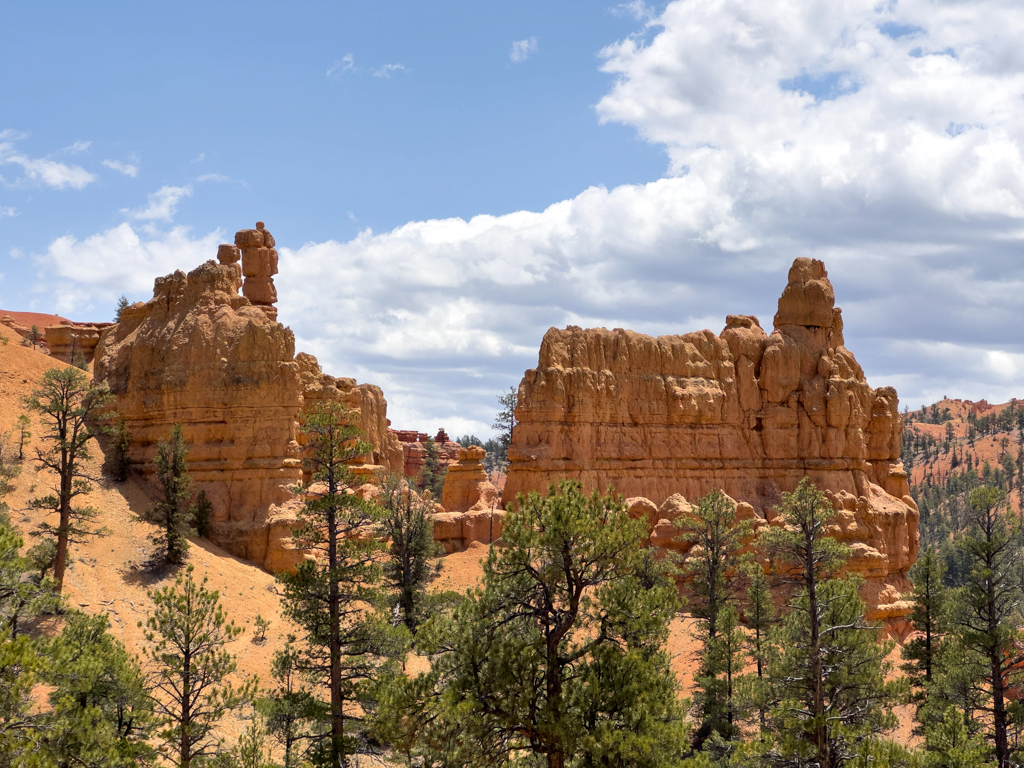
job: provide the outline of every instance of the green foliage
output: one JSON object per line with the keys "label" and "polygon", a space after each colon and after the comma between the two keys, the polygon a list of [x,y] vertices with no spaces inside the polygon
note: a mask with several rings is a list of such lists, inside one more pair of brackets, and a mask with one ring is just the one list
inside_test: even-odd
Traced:
{"label": "green foliage", "polygon": [[152,704],[145,679],[134,657],[128,654],[122,643],[110,634],[107,616],[72,612],[60,635],[51,642],[46,650],[47,664],[42,678],[53,688],[49,696],[50,711],[42,741],[46,752],[55,765],[133,766],[153,759],[157,752],[147,743],[153,729]]}
{"label": "green foliage", "polygon": [[256,615],[254,622],[256,629],[256,633],[253,639],[254,642],[263,643],[266,638],[266,632],[272,623],[259,614]]}
{"label": "green foliage", "polygon": [[386,475],[381,484],[378,502],[384,510],[377,527],[378,536],[388,543],[382,573],[384,586],[395,598],[393,611],[413,634],[429,612],[430,601],[426,588],[439,571],[440,565],[438,559],[444,550],[433,538],[432,505],[414,495],[403,476]]}
{"label": "green foliage", "polygon": [[[694,710],[700,724],[694,738],[694,747],[700,749],[710,733],[716,732],[728,740],[740,735],[734,681],[744,666],[742,657],[743,633],[739,630],[736,603],[742,588],[741,568],[748,558],[740,556],[740,549],[752,536],[751,522],[736,520],[736,504],[718,489],[698,499],[691,515],[682,515],[674,521],[688,550],[679,567],[690,596],[690,612],[697,621],[695,635],[702,645],[700,664],[695,677]],[[721,621],[728,625],[723,630],[719,625]]]}
{"label": "green foliage", "polygon": [[876,631],[864,623],[864,605],[858,594],[860,579],[853,577],[837,578],[847,549],[826,534],[835,512],[825,495],[805,477],[793,493],[784,494],[779,510],[787,526],[770,526],[761,538],[776,570],[791,588],[787,614],[776,631],[777,654],[768,665],[772,697],[766,724],[774,737],[773,759],[784,764],[804,765],[816,760],[820,768],[837,768],[853,758],[869,739],[894,727],[897,721],[890,710],[902,692],[901,682],[885,680],[892,667],[886,658],[893,644],[877,642]]}
{"label": "green foliage", "polygon": [[225,647],[243,631],[229,621],[219,603],[219,592],[207,589],[207,577],[197,584],[193,576],[194,567],[190,566],[177,579],[174,586],[148,592],[155,607],[146,622],[145,637],[150,646],[143,651],[150,665],[159,738],[167,750],[177,755],[181,768],[189,768],[193,762],[208,758],[222,751],[222,741],[214,729],[225,714],[253,698],[258,681],[252,677],[239,688],[226,680],[236,671],[235,657]]}
{"label": "green foliage", "polygon": [[675,587],[644,544],[648,534],[643,522],[630,520],[621,502],[600,494],[584,495],[578,482],[563,482],[546,497],[531,492],[506,516],[502,548],[490,547],[482,583],[451,614],[430,619],[421,629],[419,639],[433,660],[431,671],[412,680],[397,675],[379,710],[392,719],[381,726],[399,753],[422,756],[428,764],[484,766],[515,758],[530,766],[544,759],[549,766],[659,766],[672,764],[681,754],[686,733],[665,646],[669,622],[677,607]]}
{"label": "green foliage", "polygon": [[942,714],[942,718],[925,730],[926,748],[924,764],[925,768],[996,768],[997,764],[988,759],[992,751],[983,739],[970,733],[965,723],[964,714],[949,706]]}
{"label": "green foliage", "polygon": [[988,737],[994,749],[997,765],[1008,765],[1013,751],[1009,731],[1020,723],[1009,703],[1009,691],[1024,682],[1024,635],[1019,628],[1024,592],[1020,581],[1024,566],[1021,544],[1021,533],[1001,511],[1006,498],[1001,490],[983,486],[973,490],[968,497],[968,526],[957,542],[957,548],[966,557],[969,567],[964,586],[956,592],[957,609],[951,615],[951,627],[962,647],[984,665],[984,675],[972,684],[984,691],[984,699],[980,703],[989,713]]}
{"label": "green foliage", "polygon": [[291,663],[310,685],[314,695],[322,696],[330,705],[328,716],[313,726],[317,735],[309,756],[316,765],[337,765],[362,748],[358,733],[365,714],[373,709],[371,682],[384,656],[401,652],[407,640],[392,627],[388,618],[380,616],[367,607],[380,603],[381,561],[386,545],[378,538],[368,534],[381,523],[382,509],[351,491],[360,484],[348,464],[371,450],[360,438],[350,413],[339,403],[327,401],[302,415],[302,431],[306,438],[305,464],[315,484],[298,489],[305,500],[293,538],[296,548],[313,553],[315,558],[302,560],[293,572],[277,575],[283,590],[283,613],[299,627],[301,643]]}
{"label": "green foliage", "polygon": [[295,768],[305,755],[306,749],[319,733],[319,726],[330,718],[329,705],[314,696],[299,673],[300,654],[294,645],[295,637],[290,635],[284,648],[276,652],[272,664],[272,677],[276,684],[274,688],[266,691],[256,703],[256,708],[264,717],[268,733],[281,746],[285,757],[284,768]]}
{"label": "green foliage", "polygon": [[197,495],[195,501],[189,509],[191,527],[200,537],[209,538],[211,531],[211,517],[213,513],[212,503],[210,502],[205,490],[200,490]]}
{"label": "green foliage", "polygon": [[192,480],[187,468],[187,450],[181,425],[175,423],[168,438],[159,440],[157,454],[154,460],[157,480],[160,488],[161,499],[155,503],[149,514],[149,519],[160,527],[152,539],[165,563],[176,564],[183,562],[188,548],[188,537],[195,532],[191,525],[192,517],[189,507]]}
{"label": "green foliage", "polygon": [[441,466],[439,453],[436,443],[429,438],[423,443],[425,451],[424,464],[418,479],[419,490],[428,492],[433,499],[437,500],[442,498],[446,469]]}
{"label": "green foliage", "polygon": [[33,573],[32,560],[19,554],[23,544],[23,539],[19,530],[13,525],[0,503],[0,621],[12,639],[17,637],[23,619],[57,611],[61,606],[60,596],[53,592],[53,583],[42,573]]}
{"label": "green foliage", "polygon": [[54,580],[58,593],[62,588],[70,544],[80,542],[87,536],[103,533],[89,525],[98,512],[91,507],[73,505],[74,498],[92,491],[91,477],[84,465],[91,457],[88,441],[100,431],[94,427],[113,398],[105,383],[91,383],[82,371],[72,367],[47,370],[31,394],[23,399],[24,406],[38,414],[42,432],[40,437],[45,447],[37,449],[36,461],[44,468],[57,474],[57,484],[53,494],[32,499],[31,506],[36,509],[57,511],[59,518],[57,527],[44,522],[39,525],[42,532],[55,538],[58,543]]}
{"label": "green foliage", "polygon": [[18,461],[24,460],[24,448],[28,441],[32,437],[31,429],[31,421],[28,416],[24,414],[20,414],[17,419],[17,423],[16,427],[17,431],[18,447]]}
{"label": "green foliage", "polygon": [[45,725],[43,716],[34,705],[31,692],[39,680],[38,672],[42,662],[35,645],[26,635],[14,639],[6,626],[0,626],[0,768],[19,768],[27,763],[40,749],[39,741],[44,731]]}
{"label": "green foliage", "polygon": [[508,456],[508,450],[511,445],[514,427],[517,423],[515,413],[518,402],[518,388],[510,387],[508,392],[498,396],[498,399],[501,409],[496,416],[492,428],[496,431],[497,451],[492,460],[495,469],[502,472],[507,471],[509,461]]}
{"label": "green foliage", "polygon": [[115,324],[116,323],[121,321],[124,310],[125,310],[132,305],[126,296],[122,295],[118,300],[114,320]]}
{"label": "green foliage", "polygon": [[132,436],[125,416],[119,415],[113,428],[113,438],[111,444],[111,453],[108,460],[111,473],[116,480],[123,482],[127,480],[131,472],[130,454],[132,441]]}
{"label": "green foliage", "polygon": [[930,699],[934,698],[937,678],[944,673],[939,664],[939,647],[948,625],[947,617],[949,598],[949,591],[943,583],[945,568],[943,561],[934,550],[926,547],[911,570],[913,608],[909,616],[918,634],[907,641],[902,648],[902,658],[907,662],[902,668],[907,675],[914,689],[913,699],[917,705],[917,718],[922,724],[929,720]]}
{"label": "green foliage", "polygon": [[755,665],[755,676],[747,681],[746,695],[751,707],[757,709],[759,726],[764,730],[766,723],[765,701],[768,699],[765,676],[769,664],[773,658],[776,651],[770,637],[770,630],[776,623],[776,612],[769,581],[761,565],[755,562],[748,562],[743,567],[747,582],[745,613],[749,632],[746,639],[747,652]]}
{"label": "green foliage", "polygon": [[240,768],[275,768],[267,741],[267,732],[261,715],[257,712],[251,719],[249,724],[240,736],[238,743],[233,752],[234,764]]}

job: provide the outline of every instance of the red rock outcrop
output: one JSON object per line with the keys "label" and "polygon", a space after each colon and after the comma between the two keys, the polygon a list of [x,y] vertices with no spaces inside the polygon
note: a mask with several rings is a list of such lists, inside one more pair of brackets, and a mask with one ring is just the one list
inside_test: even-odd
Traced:
{"label": "red rock outcrop", "polygon": [[479,445],[459,449],[458,461],[448,467],[442,495],[443,512],[434,516],[434,536],[444,547],[446,552],[463,551],[473,542],[489,544],[501,535],[503,518],[497,489],[490,481],[482,463],[487,453]]}
{"label": "red rock outcrop", "polygon": [[[708,331],[656,338],[620,329],[550,329],[543,339],[537,368],[527,371],[520,387],[505,500],[527,490],[545,491],[558,478],[579,478],[588,489],[613,487],[626,497],[643,497],[660,510],[676,493],[692,501],[716,487],[750,507],[755,516],[770,522],[783,491],[792,491],[804,475],[829,492],[841,514],[841,524],[834,533],[853,547],[851,567],[866,576],[865,596],[872,618],[898,618],[910,608],[899,596],[910,587],[905,574],[918,555],[917,513],[899,457],[902,426],[895,389],[870,387],[859,364],[844,345],[842,318],[823,264],[815,259],[795,260],[769,336],[753,316],[730,315],[720,336]],[[658,522],[648,513],[656,540]]]}
{"label": "red rock outcrop", "polygon": [[432,439],[438,452],[439,463],[442,469],[446,469],[459,460],[460,443],[450,441],[444,429],[440,429],[435,438],[430,438],[427,434],[410,430],[392,430],[395,437],[400,443],[404,453],[404,473],[410,477],[415,477],[421,472],[424,466],[426,457],[426,443]]}
{"label": "red rock outcrop", "polygon": [[181,423],[189,449],[188,463],[197,491],[205,490],[213,506],[211,539],[233,553],[272,569],[293,559],[285,550],[296,505],[289,487],[302,480],[296,421],[301,410],[312,401],[327,399],[341,400],[357,412],[365,437],[374,447],[367,461],[376,467],[398,472],[403,466],[402,448],[387,429],[386,404],[378,387],[323,375],[314,357],[294,354],[294,338],[290,329],[276,322],[272,305],[256,305],[238,293],[239,277],[236,263],[224,258],[224,246],[220,250],[221,264],[210,260],[186,275],[180,271],[156,280],[153,299],[124,309],[119,323],[105,330],[96,349],[94,378],[106,381],[117,397],[116,410],[127,418],[133,437],[132,462],[135,469],[150,477],[158,439],[166,438],[173,424]]}
{"label": "red rock outcrop", "polygon": [[107,322],[97,323],[76,323],[69,321],[64,321],[56,325],[50,325],[45,328],[45,334],[46,342],[52,356],[68,364],[73,364],[77,355],[81,353],[86,364],[91,365],[94,359],[96,348],[103,331],[115,324]]}

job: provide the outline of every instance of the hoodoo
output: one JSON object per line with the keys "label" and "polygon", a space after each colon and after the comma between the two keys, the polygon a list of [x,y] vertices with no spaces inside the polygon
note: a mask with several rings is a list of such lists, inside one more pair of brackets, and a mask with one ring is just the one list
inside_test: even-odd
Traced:
{"label": "hoodoo", "polygon": [[793,263],[769,336],[754,316],[730,315],[720,336],[706,331],[656,338],[620,329],[549,329],[542,342],[537,369],[528,370],[520,384],[505,500],[527,490],[543,491],[557,478],[578,478],[588,489],[613,487],[651,520],[653,543],[664,543],[654,521],[706,493],[718,487],[766,523],[773,520],[783,491],[792,491],[805,474],[827,492],[840,513],[833,535],[852,546],[850,568],[866,577],[863,593],[872,619],[900,619],[910,608],[900,595],[911,588],[906,574],[918,554],[918,515],[900,459],[902,421],[894,388],[871,389],[853,354],[844,346],[841,310],[834,306],[834,292],[822,261],[800,258]]}
{"label": "hoodoo", "polygon": [[173,424],[181,423],[189,448],[188,465],[197,490],[205,490],[213,506],[211,539],[232,552],[271,569],[290,562],[289,487],[302,480],[297,428],[300,410],[316,400],[339,400],[359,415],[359,426],[374,449],[365,462],[375,468],[401,472],[404,462],[402,447],[388,427],[385,399],[379,387],[323,374],[315,358],[302,354],[295,356],[293,332],[277,322],[276,293],[271,276],[278,271],[274,239],[260,221],[256,229],[239,231],[233,244],[220,245],[217,255],[220,263],[210,260],[185,275],[181,270],[156,280],[153,299],[122,310],[120,322],[104,331],[95,350],[95,379],[106,380],[117,398],[116,410],[126,418],[133,437],[131,456],[133,466],[147,477],[152,474],[157,441],[167,436]]}

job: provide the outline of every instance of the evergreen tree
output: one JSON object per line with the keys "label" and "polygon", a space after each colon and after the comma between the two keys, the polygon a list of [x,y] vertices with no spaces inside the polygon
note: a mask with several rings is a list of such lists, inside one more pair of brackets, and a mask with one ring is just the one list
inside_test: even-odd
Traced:
{"label": "evergreen tree", "polygon": [[383,568],[383,583],[397,599],[394,608],[409,631],[413,633],[425,617],[428,598],[426,588],[439,571],[440,565],[438,559],[444,549],[434,540],[433,531],[432,506],[414,495],[403,476],[387,475],[381,485],[381,494],[378,500],[384,511],[378,526],[378,535],[388,543]]}
{"label": "evergreen tree", "polygon": [[919,635],[906,643],[903,648],[903,658],[909,662],[903,668],[910,676],[915,686],[923,688],[931,683],[933,679],[937,647],[940,637],[945,631],[948,590],[944,585],[945,567],[943,561],[932,549],[927,548],[911,569],[909,574],[913,584],[913,608],[909,617]]}
{"label": "evergreen tree", "polygon": [[955,611],[952,620],[953,628],[964,648],[986,659],[985,676],[978,682],[986,689],[987,703],[983,706],[991,723],[990,738],[999,768],[1008,768],[1012,763],[1012,751],[1007,730],[1012,721],[1007,692],[1022,680],[1021,668],[1024,664],[1024,634],[1018,629],[1020,613],[1024,600],[1020,575],[1024,566],[1019,532],[1013,530],[1001,509],[1005,499],[1003,492],[987,487],[973,489],[968,499],[970,525],[958,543],[959,548],[968,558],[970,565],[965,584],[958,596],[961,610]]}
{"label": "evergreen tree", "polygon": [[31,422],[27,415],[21,413],[17,420],[18,442],[18,461],[24,460],[24,447],[32,435],[30,430]]}
{"label": "evergreen tree", "polygon": [[0,621],[12,640],[18,637],[21,619],[58,611],[62,604],[59,596],[53,592],[51,581],[45,577],[45,573],[33,573],[30,560],[19,554],[23,544],[23,538],[17,528],[11,524],[4,505],[0,504]]}
{"label": "evergreen tree", "polygon": [[191,528],[196,534],[205,538],[209,538],[211,531],[211,517],[213,512],[213,508],[205,490],[200,490],[197,495],[194,503],[190,508],[190,520]]}
{"label": "evergreen tree", "polygon": [[32,325],[27,339],[34,351],[44,336],[36,325]]}
{"label": "evergreen tree", "polygon": [[272,664],[272,676],[277,685],[266,692],[257,702],[257,708],[265,718],[268,733],[281,745],[284,752],[284,768],[297,768],[308,744],[316,739],[319,732],[316,727],[329,719],[329,707],[322,701],[313,696],[305,684],[299,671],[300,655],[294,645],[295,637],[290,635],[285,647],[275,653]]}
{"label": "evergreen tree", "polygon": [[152,731],[152,704],[144,677],[136,661],[126,650],[121,642],[108,633],[109,623],[105,615],[91,616],[77,611],[70,614],[63,630],[47,647],[48,664],[43,675],[45,680],[53,689],[49,696],[51,709],[42,741],[46,752],[55,766],[125,766],[149,762],[157,755],[147,741]]}
{"label": "evergreen tree", "polygon": [[771,760],[782,765],[816,764],[820,768],[838,768],[851,760],[874,736],[893,728],[897,722],[891,710],[900,692],[899,681],[885,681],[891,665],[885,660],[893,644],[877,642],[876,631],[864,622],[864,605],[858,595],[859,578],[837,576],[847,554],[846,548],[826,534],[836,513],[825,495],[805,477],[794,492],[783,494],[780,512],[786,527],[769,527],[763,535],[763,543],[782,582],[795,588],[787,602],[788,612],[778,630],[779,653],[768,667],[776,702],[769,712],[769,726],[778,741]]}
{"label": "evergreen tree", "polygon": [[187,468],[187,450],[181,425],[175,423],[167,440],[161,439],[158,443],[158,451],[154,461],[157,479],[162,497],[149,513],[149,518],[159,526],[159,532],[153,536],[153,542],[162,553],[162,558],[166,563],[175,564],[183,562],[188,546],[187,538],[194,533],[191,523],[191,512],[189,508],[192,480]]}
{"label": "evergreen tree", "polygon": [[225,647],[243,631],[228,620],[219,604],[219,592],[208,590],[206,577],[198,584],[193,577],[194,566],[189,566],[173,586],[148,592],[155,607],[146,622],[145,637],[150,646],[143,651],[150,663],[154,706],[160,738],[167,749],[176,755],[180,768],[187,768],[223,751],[222,740],[215,734],[216,727],[225,714],[252,699],[258,680],[252,677],[239,688],[226,681],[236,670],[235,656]]}
{"label": "evergreen tree", "polygon": [[126,296],[122,295],[118,300],[115,315],[114,322],[117,323],[121,321],[123,313],[131,304]]}
{"label": "evergreen tree", "polygon": [[669,622],[676,609],[676,589],[646,546],[647,531],[643,522],[629,519],[621,502],[595,492],[587,497],[578,483],[564,481],[545,498],[533,491],[506,515],[502,547],[490,547],[481,584],[450,615],[431,619],[419,632],[425,650],[432,655],[432,671],[412,681],[400,676],[388,705],[400,751],[416,744],[429,765],[492,766],[516,758],[525,765],[652,767],[676,764],[686,732],[665,650]]}
{"label": "evergreen tree", "polygon": [[125,416],[121,415],[117,419],[113,431],[113,437],[111,445],[111,455],[109,461],[110,470],[116,480],[123,482],[127,480],[130,475],[131,469],[130,454],[132,438]]}
{"label": "evergreen tree", "polygon": [[446,471],[441,465],[439,452],[436,443],[429,437],[423,444],[425,449],[424,464],[420,474],[419,483],[419,488],[424,491],[428,491],[435,500],[442,498]]}
{"label": "evergreen tree", "polygon": [[360,483],[348,464],[371,450],[361,439],[350,413],[338,402],[324,402],[302,415],[302,430],[307,439],[305,460],[315,485],[307,485],[299,491],[306,499],[293,539],[297,549],[313,553],[314,558],[301,561],[294,572],[277,575],[283,589],[284,614],[300,628],[302,644],[294,664],[311,684],[315,693],[322,693],[329,704],[329,717],[318,730],[310,756],[317,765],[348,766],[349,756],[361,749],[356,731],[347,724],[359,725],[371,704],[368,685],[387,650],[386,623],[366,607],[379,601],[383,541],[366,533],[381,523],[381,509],[352,492]]}
{"label": "evergreen tree", "polygon": [[[691,515],[682,515],[674,521],[688,550],[681,562],[683,579],[690,595],[690,613],[697,621],[697,638],[701,641],[700,666],[696,675],[695,710],[701,724],[694,737],[694,747],[700,749],[708,736],[715,731],[728,740],[739,735],[733,682],[734,672],[744,667],[739,655],[742,645],[741,632],[737,641],[737,616],[734,608],[742,586],[740,549],[753,536],[750,522],[736,520],[736,504],[719,490],[714,490],[698,500]],[[719,638],[719,618],[726,611],[730,612],[731,630]]]}
{"label": "evergreen tree", "polygon": [[21,768],[40,751],[39,741],[45,730],[45,719],[32,698],[32,692],[39,680],[38,675],[42,662],[34,642],[27,636],[13,638],[6,626],[0,625],[0,768]]}
{"label": "evergreen tree", "polygon": [[768,578],[759,562],[751,562],[744,566],[748,586],[746,596],[746,615],[749,632],[746,641],[748,654],[755,664],[755,679],[751,681],[754,689],[749,697],[757,705],[759,725],[763,732],[766,725],[765,701],[767,692],[765,688],[767,668],[773,656],[773,646],[770,639],[770,631],[776,622],[776,613]]}
{"label": "evergreen tree", "polygon": [[497,454],[493,459],[496,468],[500,471],[507,471],[509,461],[508,456],[508,450],[511,444],[514,428],[517,424],[515,413],[518,402],[518,391],[516,387],[510,387],[509,391],[497,397],[501,408],[496,416],[492,428],[496,430]]}
{"label": "evergreen tree", "polygon": [[970,733],[964,721],[962,714],[952,707],[943,710],[941,719],[928,726],[925,732],[926,750],[924,764],[925,768],[996,768],[996,763],[988,761],[991,751],[983,739]]}
{"label": "evergreen tree", "polygon": [[59,518],[57,527],[44,523],[40,527],[44,532],[57,540],[57,553],[54,580],[56,592],[62,590],[70,543],[81,541],[83,537],[100,533],[88,525],[97,513],[93,508],[73,505],[74,498],[91,492],[90,476],[84,465],[91,457],[88,442],[96,433],[92,426],[113,398],[105,383],[91,383],[82,371],[72,367],[46,370],[41,381],[23,401],[26,407],[39,414],[42,432],[41,439],[47,447],[37,449],[36,461],[43,467],[56,473],[58,484],[53,495],[32,499],[33,508],[57,511]]}

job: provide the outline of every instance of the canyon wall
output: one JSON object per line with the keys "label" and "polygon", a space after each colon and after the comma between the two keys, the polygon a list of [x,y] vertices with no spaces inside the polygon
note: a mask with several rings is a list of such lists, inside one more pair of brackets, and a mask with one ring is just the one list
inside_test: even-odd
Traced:
{"label": "canyon wall", "polygon": [[[156,280],[153,299],[124,309],[120,322],[104,331],[95,350],[94,377],[106,381],[117,398],[116,410],[127,418],[132,437],[132,468],[151,478],[158,440],[166,438],[174,424],[181,423],[189,447],[188,464],[197,492],[204,489],[213,505],[211,539],[235,554],[272,569],[286,547],[295,506],[289,487],[302,480],[297,425],[300,410],[318,400],[340,400],[355,412],[372,453],[365,458],[367,466],[401,472],[404,462],[402,447],[388,428],[385,400],[379,388],[323,374],[314,357],[295,353],[293,332],[277,322],[271,273],[276,272],[276,251],[272,252],[273,239],[260,223],[256,230],[242,230],[235,241],[242,241],[243,268],[237,262],[238,246],[220,246],[217,262],[209,261],[186,274],[180,271]],[[244,269],[251,293],[259,305],[239,293]]]}
{"label": "canyon wall", "polygon": [[708,331],[654,338],[622,329],[550,329],[543,339],[537,368],[527,371],[520,386],[507,483],[503,496],[506,502],[529,490],[543,491],[558,478],[576,478],[588,489],[614,487],[622,496],[646,499],[658,511],[673,496],[693,501],[716,487],[749,506],[755,516],[770,524],[784,491],[792,491],[805,475],[828,493],[841,513],[833,533],[853,548],[850,568],[863,574],[870,618],[897,619],[910,609],[899,593],[910,589],[906,573],[918,556],[917,513],[899,457],[902,427],[896,391],[888,387],[872,390],[852,353],[844,347],[841,310],[834,307],[834,291],[821,261],[798,258],[791,268],[770,336],[753,316],[730,315],[720,336]]}

